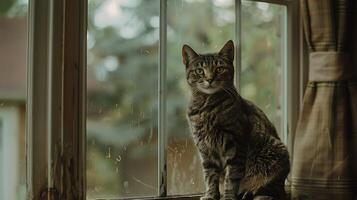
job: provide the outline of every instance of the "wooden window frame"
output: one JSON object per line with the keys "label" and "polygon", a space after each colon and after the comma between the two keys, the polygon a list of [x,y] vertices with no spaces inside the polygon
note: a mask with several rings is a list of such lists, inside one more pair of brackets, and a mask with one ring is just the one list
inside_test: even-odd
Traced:
{"label": "wooden window frame", "polygon": [[27,199],[54,199],[61,197],[60,199],[85,199],[86,182],[85,177],[85,133],[86,105],[85,101],[86,93],[86,44],[87,0],[29,0],[29,6],[28,37],[29,43],[28,53],[27,130]]}
{"label": "wooden window frame", "polygon": [[[27,129],[27,199],[55,199],[56,195],[62,199],[86,199],[86,60],[87,0],[30,0],[29,6],[28,37],[29,41],[28,60]],[[302,31],[297,0],[249,0],[253,1],[284,5],[287,9],[287,25],[286,62],[287,68],[284,72],[284,92],[286,97],[283,102],[286,112],[284,116],[286,120],[284,129],[287,137],[283,139],[288,142],[290,152],[292,152],[293,137],[302,98],[302,92],[306,82],[306,63],[301,58],[305,51],[302,42]],[[160,0],[160,31],[159,86],[158,91],[159,101],[159,147],[167,146],[167,137],[165,133],[166,97],[166,32],[167,0]],[[159,186],[158,197],[149,197],[144,199],[199,199],[200,195],[167,196],[166,148],[162,148],[158,148],[159,161],[158,166],[159,173],[158,180]],[[241,43],[240,24],[241,18],[240,13],[242,0],[235,0],[236,8],[236,60],[237,74],[240,73]],[[241,80],[236,76],[236,84]]]}

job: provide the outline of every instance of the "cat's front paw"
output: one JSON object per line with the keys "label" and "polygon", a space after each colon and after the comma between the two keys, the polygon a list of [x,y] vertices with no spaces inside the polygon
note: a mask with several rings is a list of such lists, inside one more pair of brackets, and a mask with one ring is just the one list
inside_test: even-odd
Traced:
{"label": "cat's front paw", "polygon": [[201,200],[219,200],[220,198],[220,194],[208,194],[204,195],[204,196],[199,199]]}
{"label": "cat's front paw", "polygon": [[222,196],[221,200],[237,200],[239,199],[235,196],[231,196],[225,195],[223,196]]}
{"label": "cat's front paw", "polygon": [[273,200],[274,198],[270,196],[256,196],[255,195],[254,200]]}
{"label": "cat's front paw", "polygon": [[238,200],[239,198],[232,192],[228,192],[230,193],[226,192],[222,197],[221,200]]}
{"label": "cat's front paw", "polygon": [[219,198],[217,198],[206,196],[204,196],[199,199],[201,200],[219,200]]}

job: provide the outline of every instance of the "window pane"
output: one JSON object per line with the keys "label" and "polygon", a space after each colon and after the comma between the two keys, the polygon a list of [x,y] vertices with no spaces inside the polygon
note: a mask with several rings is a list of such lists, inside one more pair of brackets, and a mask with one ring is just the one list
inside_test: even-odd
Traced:
{"label": "window pane", "polygon": [[274,123],[280,135],[282,135],[282,131],[281,127],[283,103],[282,102],[282,86],[283,70],[285,66],[285,56],[284,52],[285,38],[285,22],[284,18],[286,17],[285,6],[278,5],[259,2],[243,1],[242,6],[242,58],[241,81],[241,95],[257,104],[267,115],[270,120]]}
{"label": "window pane", "polygon": [[4,199],[19,200],[26,199],[26,186],[25,179],[26,175],[25,138],[25,124],[26,102],[26,66],[27,44],[27,14],[28,4],[27,0],[9,0],[5,1],[0,1],[0,178],[0,199]]}
{"label": "window pane", "polygon": [[209,1],[195,0],[174,0],[168,2],[168,22],[167,33],[168,41],[167,64],[167,77],[168,81],[167,86],[167,130],[169,135],[167,152],[168,154],[167,162],[168,170],[168,192],[170,195],[175,194],[181,194],[200,193],[204,191],[204,187],[202,169],[201,163],[190,133],[186,119],[186,109],[190,95],[190,91],[187,85],[185,71],[185,67],[182,63],[181,50],[183,44],[188,44],[200,53],[218,52],[229,39],[234,39],[234,25],[235,21],[234,0],[213,0]]}
{"label": "window pane", "polygon": [[107,198],[137,196],[155,196],[157,192],[157,139],[158,65],[159,17],[159,0],[125,0],[121,1],[115,0],[89,0],[87,52],[88,58],[87,95],[87,198]]}

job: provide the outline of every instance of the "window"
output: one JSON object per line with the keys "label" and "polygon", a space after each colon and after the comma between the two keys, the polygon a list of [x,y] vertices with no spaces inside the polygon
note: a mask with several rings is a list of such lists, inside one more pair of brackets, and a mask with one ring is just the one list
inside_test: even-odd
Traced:
{"label": "window", "polygon": [[296,87],[296,80],[290,76],[294,70],[292,42],[296,40],[297,35],[292,32],[293,23],[297,24],[295,13],[296,2],[285,0],[268,0],[264,1],[242,0],[213,0],[209,1],[195,0],[146,0],[124,1],[108,0],[102,1],[88,0],[87,66],[87,199],[168,196],[198,194],[204,191],[203,177],[199,157],[190,135],[185,117],[186,106],[190,93],[186,84],[184,67],[181,61],[181,49],[183,44],[188,43],[199,52],[214,52],[219,50],[228,39],[234,39],[237,46],[235,62],[236,70],[236,84],[242,96],[256,103],[268,116],[275,125],[283,141],[289,145],[289,131],[295,127],[291,120],[293,112],[291,105],[291,88]]}
{"label": "window", "polygon": [[286,10],[285,6],[271,4],[258,2],[259,3],[243,1],[242,6],[242,24],[241,28],[242,32],[242,37],[241,76],[241,92],[243,96],[254,101],[264,110],[268,117],[275,125],[282,138],[283,130],[281,127],[282,122],[283,98],[283,70],[286,69],[285,57],[286,31]]}
{"label": "window", "polygon": [[289,0],[132,0],[66,0],[61,1],[30,1],[29,30],[27,124],[27,199],[39,199],[44,195],[60,196],[61,198],[84,199],[170,198],[174,196],[193,196],[195,200],[204,189],[199,158],[187,127],[185,112],[189,93],[184,76],[184,67],[181,63],[181,47],[185,42],[200,52],[215,52],[229,39],[234,39],[236,44],[236,84],[242,96],[257,103],[276,125],[283,140],[289,145],[290,130],[294,130],[298,102],[299,82],[298,58],[299,48],[297,1]]}
{"label": "window", "polygon": [[186,109],[191,93],[187,85],[185,71],[185,67],[182,63],[181,53],[182,45],[187,44],[191,45],[197,52],[206,52],[206,53],[218,51],[225,43],[229,39],[235,39],[235,9],[233,0],[213,1],[194,1],[176,0],[167,2],[167,53],[166,57],[167,61],[167,90],[166,94],[167,108],[166,119],[167,147],[167,191],[168,195],[196,194],[204,192],[204,183],[201,162],[189,130],[186,118]]}
{"label": "window", "polygon": [[159,8],[160,4],[159,0],[139,1],[94,1],[90,0],[88,16],[88,62],[87,88],[88,92],[87,101],[87,197],[92,198],[109,198],[135,196],[157,196],[158,130],[158,97],[157,90],[158,86],[159,22]]}

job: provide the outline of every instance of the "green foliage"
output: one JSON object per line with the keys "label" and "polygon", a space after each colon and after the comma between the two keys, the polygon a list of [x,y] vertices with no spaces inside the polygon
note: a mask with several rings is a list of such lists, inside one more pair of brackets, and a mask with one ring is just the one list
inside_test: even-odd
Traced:
{"label": "green foliage", "polygon": [[8,12],[8,10],[12,7],[15,2],[14,0],[4,0],[0,2],[0,12],[2,15]]}
{"label": "green foliage", "polygon": [[27,15],[27,8],[28,0],[1,0],[0,3],[0,17],[23,17]]}

